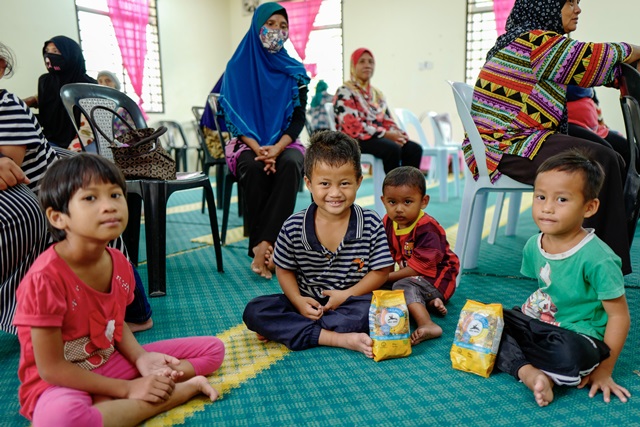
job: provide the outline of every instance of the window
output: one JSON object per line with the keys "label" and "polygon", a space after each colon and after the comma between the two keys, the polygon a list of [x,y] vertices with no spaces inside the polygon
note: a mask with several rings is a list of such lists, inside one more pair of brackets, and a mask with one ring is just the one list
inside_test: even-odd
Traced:
{"label": "window", "polygon": [[[113,26],[108,15],[107,0],[75,0],[79,28],[80,42],[86,62],[87,73],[94,78],[100,70],[108,70],[114,72],[122,82],[122,91],[138,102],[138,97],[135,92],[125,69]],[[161,73],[156,0],[149,0],[149,23],[147,27],[147,52],[145,63],[142,97],[144,101],[143,106],[146,112],[162,113],[164,110]]]}
{"label": "window", "polygon": [[[342,32],[342,0],[323,0],[321,4],[313,25],[306,48],[305,64],[316,64],[316,74],[309,85],[309,97],[313,96],[315,86],[320,79],[324,80],[328,85],[330,93],[334,93],[343,82],[343,55]],[[285,47],[291,57],[301,60],[290,41],[286,41]]]}
{"label": "window", "polygon": [[467,83],[474,84],[481,69],[485,62],[486,55],[490,49],[494,46],[497,36],[495,17],[492,0],[467,0],[467,22],[466,45],[466,69],[465,78]]}

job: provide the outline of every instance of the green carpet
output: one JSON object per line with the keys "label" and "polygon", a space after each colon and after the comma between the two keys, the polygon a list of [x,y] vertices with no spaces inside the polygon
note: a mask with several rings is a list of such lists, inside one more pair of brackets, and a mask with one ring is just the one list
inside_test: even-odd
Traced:
{"label": "green carpet", "polygon": [[[627,344],[616,367],[614,378],[634,395],[626,405],[613,398],[610,404],[603,403],[601,394],[590,400],[586,391],[573,388],[555,388],[556,400],[547,408],[538,408],[529,390],[506,374],[496,373],[486,378],[452,369],[449,354],[459,312],[467,299],[502,303],[506,308],[521,303],[535,288],[535,282],[519,276],[521,249],[528,237],[537,231],[528,211],[522,213],[516,236],[505,237],[502,229],[494,246],[482,243],[479,268],[466,272],[449,306],[449,316],[434,319],[444,330],[444,337],[415,346],[410,357],[376,363],[355,352],[331,348],[317,348],[294,353],[275,343],[261,344],[242,324],[241,315],[246,302],[256,296],[280,291],[277,282],[259,278],[248,269],[247,240],[242,240],[223,247],[225,273],[216,273],[214,247],[191,240],[209,234],[207,216],[200,213],[200,192],[190,191],[173,194],[168,207],[181,212],[169,214],[167,229],[167,297],[152,299],[154,328],[136,335],[141,343],[188,335],[217,335],[226,342],[227,353],[223,368],[211,377],[211,382],[222,394],[215,404],[196,399],[164,415],[148,421],[146,425],[261,425],[360,426],[383,425],[504,425],[597,426],[640,425],[640,377],[632,371],[640,369],[640,356],[636,350],[640,332],[634,313],[640,307],[639,272],[627,277],[627,296],[632,314],[632,325]],[[17,388],[18,341],[14,336],[0,333],[0,360],[4,369],[0,375],[1,426],[29,425],[18,413]],[[444,204],[438,202],[438,188],[428,189],[433,196],[427,211],[448,228],[456,226],[460,205],[459,197]],[[636,235],[636,245],[631,252],[635,270],[640,272],[638,244],[640,237]],[[366,179],[358,196],[372,195],[372,180]],[[299,193],[297,208],[301,209],[309,203],[309,194]],[[233,205],[230,228],[242,226]],[[146,281],[147,270],[144,262],[139,270]],[[146,259],[142,246],[141,259]]]}

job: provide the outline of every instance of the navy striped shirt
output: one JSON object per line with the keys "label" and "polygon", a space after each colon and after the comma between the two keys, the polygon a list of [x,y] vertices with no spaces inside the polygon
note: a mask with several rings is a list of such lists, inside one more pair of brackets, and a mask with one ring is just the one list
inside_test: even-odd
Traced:
{"label": "navy striped shirt", "polygon": [[23,145],[27,147],[21,168],[31,182],[28,186],[36,192],[38,188],[40,180],[46,171],[49,164],[53,163],[57,158],[55,151],[48,143],[37,120],[28,107],[17,96],[6,91],[0,89],[0,145]]}
{"label": "navy striped shirt", "polygon": [[352,204],[348,228],[344,238],[335,253],[321,245],[315,231],[315,220],[316,204],[311,204],[308,208],[292,215],[284,223],[276,242],[273,259],[278,267],[295,272],[301,295],[321,299],[323,290],[341,290],[348,289],[357,284],[369,271],[382,269],[393,265],[394,261],[391,257],[386,235],[381,220],[375,212]]}

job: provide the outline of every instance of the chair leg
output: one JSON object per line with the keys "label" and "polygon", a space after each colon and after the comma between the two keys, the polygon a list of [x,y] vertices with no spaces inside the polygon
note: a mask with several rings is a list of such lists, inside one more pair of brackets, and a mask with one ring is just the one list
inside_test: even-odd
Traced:
{"label": "chair leg", "polygon": [[224,245],[226,244],[226,238],[228,222],[230,208],[231,202],[231,197],[233,182],[233,180],[228,177],[225,180],[225,188],[223,193],[224,197],[223,202],[223,215],[221,233],[221,244]]}
{"label": "chair leg", "polygon": [[[226,173],[226,165],[222,164],[215,165],[216,173],[216,197],[219,202],[224,199],[224,185]],[[217,208],[221,209],[223,204],[219,203]]]}
{"label": "chair leg", "polygon": [[494,244],[496,239],[503,207],[506,192],[501,192],[497,194],[494,210],[494,215],[492,221],[490,232],[488,239],[488,243],[492,245]]}
{"label": "chair leg", "polygon": [[223,272],[223,262],[221,248],[221,243],[217,219],[216,207],[212,188],[208,183],[204,183],[204,192],[206,196],[209,215],[210,223],[216,256],[216,260],[217,268],[218,272]]}
{"label": "chair leg", "polygon": [[376,211],[382,218],[386,212],[384,205],[381,199],[382,194],[382,190],[384,179],[386,175],[384,171],[384,165],[382,159],[375,158],[373,164],[371,165],[373,173],[374,191],[374,206]]}
{"label": "chair leg", "polygon": [[505,235],[512,236],[516,234],[516,228],[520,213],[520,209],[522,197],[522,192],[511,192],[510,195],[509,205],[508,218]]}
{"label": "chair leg", "polygon": [[128,210],[129,214],[128,224],[122,235],[130,260],[136,267],[138,264],[140,230],[142,198],[137,193],[129,193],[127,199]]}
{"label": "chair leg", "polygon": [[487,193],[477,193],[473,190],[469,191],[465,191],[460,212],[458,231],[456,239],[455,252],[458,256],[461,264],[461,269],[472,269],[477,267],[477,262],[484,220],[487,201]]}
{"label": "chair leg", "polygon": [[[203,168],[203,174],[207,177],[209,177],[209,173],[210,167],[209,165],[205,166],[203,164],[202,170]],[[201,213],[204,214],[205,200],[205,194],[203,191],[201,209]]]}
{"label": "chair leg", "polygon": [[161,183],[151,183],[145,185],[144,197],[145,215],[146,249],[147,248],[148,283],[149,295],[153,297],[166,295],[166,206],[167,198],[165,185]]}
{"label": "chair leg", "polygon": [[454,176],[455,193],[455,197],[460,197],[460,165],[459,158],[460,152],[458,151],[451,157],[452,163],[452,168]]}
{"label": "chair leg", "polygon": [[447,188],[448,184],[447,180],[448,176],[448,155],[442,151],[437,157],[437,168],[436,173],[438,174],[439,186],[439,190],[440,202],[445,203],[448,201],[448,195]]}

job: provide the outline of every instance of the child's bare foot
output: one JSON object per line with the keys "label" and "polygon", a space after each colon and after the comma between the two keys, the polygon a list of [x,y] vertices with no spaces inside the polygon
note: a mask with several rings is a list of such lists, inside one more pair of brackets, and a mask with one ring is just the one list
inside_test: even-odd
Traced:
{"label": "child's bare foot", "polygon": [[367,358],[373,358],[373,352],[372,350],[373,342],[367,333],[359,333],[355,332],[349,333],[340,333],[323,329],[320,334],[319,340],[319,344],[324,346],[339,347],[363,353]]}
{"label": "child's bare foot", "polygon": [[449,312],[448,311],[443,302],[440,298],[436,298],[433,300],[429,301],[428,306],[432,309],[436,310],[439,314],[443,316],[447,314]]}
{"label": "child's bare foot", "polygon": [[217,391],[211,386],[206,377],[202,376],[196,376],[184,382],[183,384],[189,387],[193,387],[193,390],[197,393],[194,394],[200,393],[205,395],[210,398],[211,401],[215,401],[219,395]]}
{"label": "child's bare foot", "polygon": [[267,249],[265,253],[265,264],[268,269],[272,272],[275,271],[275,265],[273,261],[273,253],[274,251],[272,246],[270,244]]}
{"label": "child's bare foot", "polygon": [[267,279],[272,279],[272,274],[267,265],[267,261],[266,256],[267,250],[271,247],[270,243],[266,241],[262,241],[252,249],[254,254],[254,258],[251,264],[252,271]]}
{"label": "child's bare foot", "polygon": [[256,333],[258,340],[264,343],[268,343],[269,341],[270,340],[265,337],[257,333]]}
{"label": "child's bare foot", "polygon": [[518,375],[521,380],[533,393],[537,404],[541,407],[549,405],[553,400],[553,381],[544,373],[531,365],[525,365],[518,371]]}
{"label": "child's bare foot", "polygon": [[440,337],[442,334],[442,328],[436,324],[432,322],[419,326],[411,335],[411,345],[416,345],[426,340]]}
{"label": "child's bare foot", "polygon": [[150,317],[148,320],[142,323],[137,323],[127,322],[127,326],[128,325],[131,332],[135,332],[144,331],[152,328],[153,325],[153,321]]}

